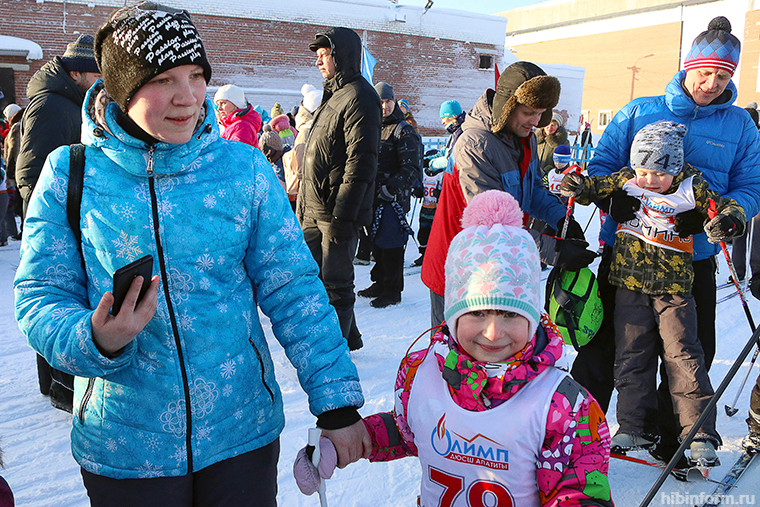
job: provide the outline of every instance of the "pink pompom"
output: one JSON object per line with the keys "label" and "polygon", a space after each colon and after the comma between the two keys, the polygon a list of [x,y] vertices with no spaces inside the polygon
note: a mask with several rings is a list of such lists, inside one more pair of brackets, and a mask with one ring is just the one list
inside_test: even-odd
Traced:
{"label": "pink pompom", "polygon": [[518,203],[513,196],[506,192],[497,190],[490,190],[475,196],[464,210],[461,222],[463,228],[481,225],[489,227],[498,224],[517,227],[522,227],[523,214]]}

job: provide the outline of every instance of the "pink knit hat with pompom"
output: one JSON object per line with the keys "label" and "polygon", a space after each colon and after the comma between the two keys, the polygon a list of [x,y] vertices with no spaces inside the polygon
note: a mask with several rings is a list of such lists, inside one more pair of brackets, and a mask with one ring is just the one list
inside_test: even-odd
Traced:
{"label": "pink knit hat with pompom", "polygon": [[508,193],[496,190],[490,190],[474,197],[463,213],[462,222],[463,229],[451,242],[445,265],[446,276],[444,314],[452,337],[456,340],[456,322],[461,315],[477,310],[501,310],[513,312],[523,316],[529,321],[531,337],[535,334],[541,314],[540,265],[539,254],[534,240],[522,227],[523,214],[516,200]]}

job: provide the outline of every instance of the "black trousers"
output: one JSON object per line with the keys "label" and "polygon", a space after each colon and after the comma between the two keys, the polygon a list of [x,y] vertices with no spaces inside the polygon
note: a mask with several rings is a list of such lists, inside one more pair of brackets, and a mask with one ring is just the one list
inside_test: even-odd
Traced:
{"label": "black trousers", "polygon": [[335,308],[343,335],[349,344],[355,343],[361,336],[357,326],[354,311],[355,298],[354,287],[354,270],[353,261],[357,247],[359,228],[355,228],[352,237],[335,243],[330,241],[328,234],[330,223],[304,218],[302,225],[304,239],[320,269],[320,277],[325,287],[331,305]]}
{"label": "black trousers", "polygon": [[199,471],[179,477],[165,477],[138,479],[115,479],[94,474],[81,469],[81,473],[92,507],[276,507],[277,481],[277,465],[280,447],[279,439],[264,447],[214,464]]}
{"label": "black trousers", "polygon": [[375,260],[375,264],[370,273],[372,282],[378,285],[382,291],[381,296],[391,300],[399,300],[404,287],[404,279],[403,272],[405,247],[385,249],[373,245],[372,252]]}
{"label": "black trousers", "polygon": [[[717,266],[714,256],[704,260],[693,262],[694,278],[692,289],[697,311],[697,336],[704,352],[705,366],[709,372],[710,368],[716,353],[716,334],[715,330],[716,308],[716,272]],[[659,430],[661,448],[675,450],[679,446],[678,437],[681,432],[681,427],[674,411],[668,381],[668,376],[662,364],[660,368],[661,381],[658,391],[658,408],[657,413],[653,414],[651,423],[656,424]]]}

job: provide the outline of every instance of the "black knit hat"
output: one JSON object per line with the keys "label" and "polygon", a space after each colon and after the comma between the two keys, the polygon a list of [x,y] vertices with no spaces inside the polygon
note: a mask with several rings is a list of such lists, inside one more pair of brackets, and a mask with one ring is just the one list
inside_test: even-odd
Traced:
{"label": "black knit hat", "polygon": [[193,64],[202,66],[207,84],[211,76],[211,70],[201,38],[187,11],[175,9],[151,2],[142,2],[135,5],[126,6],[112,13],[107,22],[98,30],[95,40],[95,57],[103,77],[106,91],[125,113],[135,93],[155,76],[178,66]]}
{"label": "black knit hat", "polygon": [[94,39],[91,35],[80,35],[76,41],[68,44],[64,53],[61,57],[62,65],[67,72],[75,71],[84,72],[99,73],[98,67],[96,63],[93,49]]}

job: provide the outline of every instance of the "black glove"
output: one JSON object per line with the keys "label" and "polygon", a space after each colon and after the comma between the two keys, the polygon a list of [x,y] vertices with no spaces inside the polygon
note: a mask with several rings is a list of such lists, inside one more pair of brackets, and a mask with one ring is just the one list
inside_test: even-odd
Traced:
{"label": "black glove", "polygon": [[674,231],[679,234],[679,238],[686,238],[692,235],[704,232],[704,226],[706,218],[701,212],[696,209],[691,209],[677,214],[674,219]]}
{"label": "black glove", "polygon": [[356,228],[353,221],[344,220],[337,217],[332,218],[328,231],[328,235],[329,241],[336,244],[342,241],[351,240],[356,233]]}
{"label": "black glove", "polygon": [[596,253],[587,249],[588,243],[585,241],[577,239],[571,239],[559,240],[558,238],[556,248],[559,253],[555,266],[567,271],[578,271],[583,268],[588,266],[596,258]]}
{"label": "black glove", "polygon": [[[585,236],[582,228],[574,218],[570,216],[570,222],[569,220],[566,234],[565,239],[578,240],[585,242]],[[560,235],[564,226],[565,218],[562,218],[557,224],[557,231]]]}
{"label": "black glove", "polygon": [[390,191],[386,185],[380,187],[377,193],[377,196],[380,200],[388,202],[393,202],[395,199],[395,195],[392,193]]}
{"label": "black glove", "polygon": [[704,225],[704,230],[707,235],[708,242],[715,244],[722,242],[729,238],[740,236],[744,233],[745,224],[736,218],[730,215],[721,213]]}
{"label": "black glove", "polygon": [[424,187],[420,186],[419,186],[412,188],[412,196],[419,199],[424,197]]}
{"label": "black glove", "polygon": [[567,173],[562,180],[560,187],[560,191],[563,196],[572,197],[576,197],[580,195],[585,188],[585,181],[582,175],[575,172]]}
{"label": "black glove", "polygon": [[641,201],[638,199],[629,195],[625,191],[620,190],[610,193],[611,200],[609,208],[609,214],[615,222],[620,223],[626,222],[635,219],[635,212],[638,211],[641,205]]}
{"label": "black glove", "polygon": [[439,188],[434,188],[432,192],[433,197],[437,199],[440,197],[441,193],[441,189]]}

